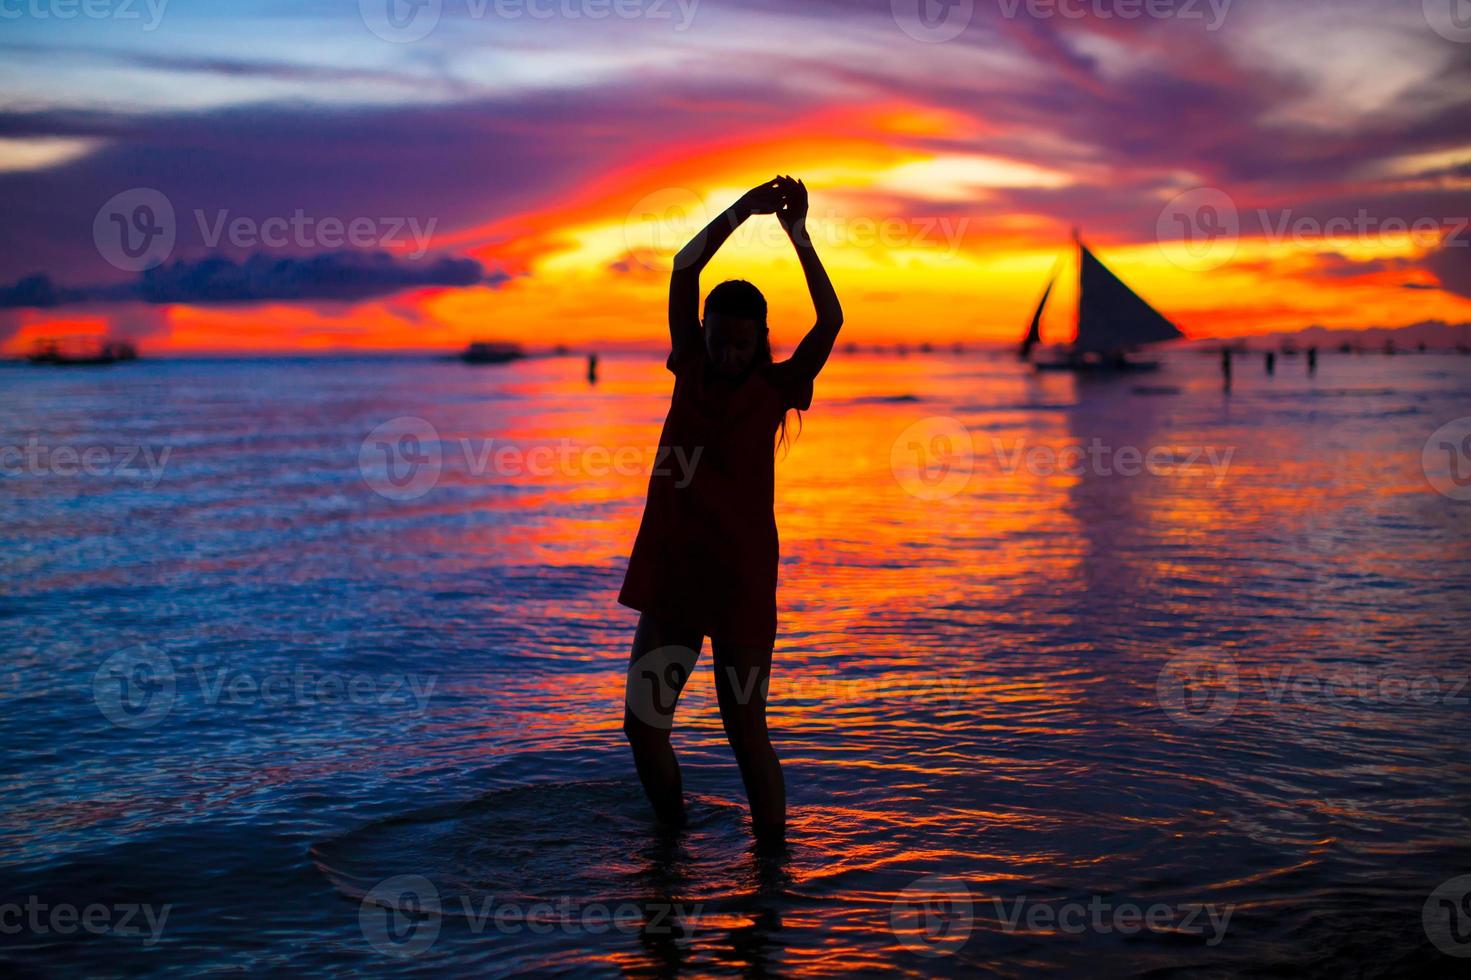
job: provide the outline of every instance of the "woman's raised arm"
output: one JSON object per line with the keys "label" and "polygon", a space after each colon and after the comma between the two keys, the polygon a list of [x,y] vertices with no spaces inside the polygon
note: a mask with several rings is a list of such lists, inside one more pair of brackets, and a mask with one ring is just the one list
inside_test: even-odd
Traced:
{"label": "woman's raised arm", "polygon": [[687,351],[699,349],[702,345],[699,323],[699,276],[705,267],[738,226],[754,214],[775,213],[782,203],[782,191],[779,180],[774,178],[753,188],[713,220],[675,255],[670,283],[668,316],[674,360],[679,360]]}
{"label": "woman's raised arm", "polygon": [[843,321],[842,309],[834,288],[812,244],[806,225],[808,195],[804,182],[788,177],[778,179],[786,205],[777,214],[778,220],[786,231],[797,253],[816,312],[816,323],[799,344],[789,360],[794,368],[808,378],[815,378],[830,355]]}

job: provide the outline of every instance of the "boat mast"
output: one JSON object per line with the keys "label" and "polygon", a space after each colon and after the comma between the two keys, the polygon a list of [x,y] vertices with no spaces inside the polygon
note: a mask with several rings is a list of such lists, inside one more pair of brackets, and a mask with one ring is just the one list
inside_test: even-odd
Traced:
{"label": "boat mast", "polygon": [[1073,226],[1071,230],[1075,256],[1077,260],[1078,276],[1077,302],[1075,304],[1075,323],[1074,348],[1076,348],[1081,329],[1081,325],[1083,290],[1083,275],[1082,244],[1080,236],[1080,230],[1078,226]]}

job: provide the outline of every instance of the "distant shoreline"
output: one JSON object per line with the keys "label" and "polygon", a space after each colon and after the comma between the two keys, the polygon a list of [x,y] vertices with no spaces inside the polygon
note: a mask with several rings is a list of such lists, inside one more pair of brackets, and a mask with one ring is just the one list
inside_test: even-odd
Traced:
{"label": "distant shoreline", "polygon": [[[1427,321],[1399,327],[1329,328],[1314,326],[1287,332],[1195,337],[1159,345],[1157,351],[1219,350],[1224,344],[1243,351],[1275,350],[1288,341],[1302,349],[1315,346],[1326,352],[1346,343],[1374,352],[1391,340],[1400,353],[1417,353],[1418,344],[1425,343],[1427,352],[1456,352],[1458,345],[1471,343],[1471,323],[1450,324],[1438,321]],[[170,352],[153,354],[140,344],[141,361],[200,361],[279,360],[283,361],[368,360],[459,360],[456,350],[367,350],[224,352]],[[954,350],[955,340],[890,340],[856,343],[856,354],[894,354],[902,344],[908,356],[925,355],[954,356],[992,352],[1010,352],[1016,347],[1012,340],[981,339],[959,342],[964,350],[958,355]],[[564,352],[553,348],[525,350],[528,359],[555,357],[584,358],[594,353],[601,357],[664,357],[668,349],[657,344],[567,345]],[[0,365],[27,365],[26,355],[8,355],[0,359]],[[846,344],[839,346],[839,353],[851,352]],[[932,350],[921,351],[922,344],[929,344]],[[1044,346],[1056,343],[1044,338]]]}

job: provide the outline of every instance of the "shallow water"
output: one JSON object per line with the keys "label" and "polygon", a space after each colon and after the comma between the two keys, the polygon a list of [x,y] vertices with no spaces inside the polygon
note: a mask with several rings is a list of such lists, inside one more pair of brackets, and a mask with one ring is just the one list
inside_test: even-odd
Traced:
{"label": "shallow water", "polygon": [[[743,798],[702,665],[680,705],[677,734],[693,825],[676,840],[653,832],[619,730],[626,653],[637,614],[615,604],[671,382],[657,358],[605,357],[596,388],[571,357],[486,369],[410,360],[144,362],[102,371],[0,370],[0,446],[51,453],[34,465],[8,454],[0,504],[6,661],[0,668],[0,902],[103,909],[92,932],[46,916],[0,936],[0,963],[47,972],[381,971],[462,974],[1030,974],[1045,967],[1100,977],[1182,971],[1386,975],[1463,967],[1454,921],[1433,940],[1422,913],[1442,914],[1435,888],[1471,870],[1471,767],[1464,748],[1471,670],[1471,503],[1433,490],[1421,458],[1431,432],[1471,410],[1471,358],[1324,355],[1314,379],[1290,357],[1267,379],[1258,360],[1240,362],[1228,397],[1211,358],[1177,353],[1158,376],[1107,381],[1031,376],[1001,357],[835,355],[798,440],[777,468],[782,567],[772,721],[791,796],[788,852],[755,854],[746,835]],[[54,451],[94,452],[86,474]]]}

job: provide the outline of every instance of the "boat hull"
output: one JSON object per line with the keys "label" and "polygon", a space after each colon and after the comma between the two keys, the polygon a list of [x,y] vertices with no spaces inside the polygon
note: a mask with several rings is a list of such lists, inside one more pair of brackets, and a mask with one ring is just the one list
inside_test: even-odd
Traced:
{"label": "boat hull", "polygon": [[1062,361],[1036,362],[1033,369],[1039,372],[1069,372],[1092,375],[1132,374],[1159,371],[1160,361],[1118,361],[1110,362],[1081,360],[1075,361]]}
{"label": "boat hull", "polygon": [[478,365],[504,364],[521,359],[526,356],[519,344],[507,342],[476,341],[471,343],[459,356],[460,360],[467,364]]}
{"label": "boat hull", "polygon": [[108,356],[88,357],[43,357],[31,357],[27,359],[30,364],[44,366],[75,367],[100,366],[112,365],[118,363],[120,358]]}
{"label": "boat hull", "polygon": [[488,365],[510,363],[524,358],[525,354],[517,353],[510,353],[506,354],[494,354],[482,355],[460,354],[459,359],[464,363],[474,365]]}

